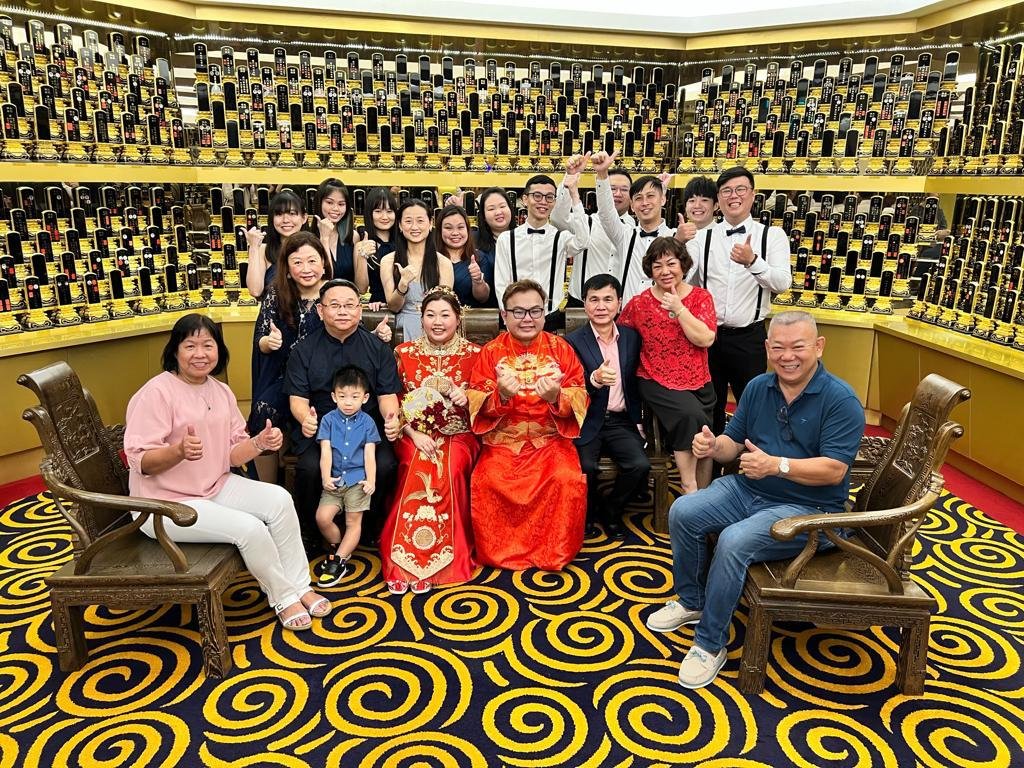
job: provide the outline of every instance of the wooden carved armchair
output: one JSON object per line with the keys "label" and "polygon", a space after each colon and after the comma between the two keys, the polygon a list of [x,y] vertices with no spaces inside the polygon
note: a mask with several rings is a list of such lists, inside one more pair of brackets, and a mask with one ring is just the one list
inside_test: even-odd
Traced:
{"label": "wooden carved armchair", "polygon": [[[128,496],[128,472],[120,456],[125,428],[104,426],[91,396],[68,365],[60,361],[19,377],[18,383],[34,391],[41,404],[28,408],[22,416],[36,427],[46,455],[41,464],[42,477],[74,533],[73,559],[48,578],[60,668],[65,672],[81,668],[87,659],[83,614],[85,606],[101,604],[116,609],[144,608],[167,603],[195,604],[202,638],[204,669],[209,676],[221,677],[232,668],[221,598],[222,592],[243,565],[236,547],[223,544],[177,544],[165,534],[165,519],[182,526],[193,525],[197,512],[183,504]],[[152,517],[156,541],[139,531],[141,525]],[[129,512],[141,513],[134,521]]]}
{"label": "wooden carved armchair", "polygon": [[[759,693],[763,688],[773,623],[782,620],[806,621],[829,627],[897,626],[902,629],[896,679],[904,695],[923,694],[930,616],[937,603],[910,578],[911,548],[917,531],[942,491],[944,480],[939,471],[952,441],[963,434],[962,426],[947,419],[954,407],[970,397],[970,390],[933,373],[919,383],[912,402],[905,406],[893,439],[866,438],[854,472],[854,486],[863,475],[865,465],[874,460],[873,470],[864,482],[851,511],[792,517],[774,523],[771,532],[776,539],[789,540],[803,533],[809,534],[808,544],[798,556],[790,560],[756,564],[749,569],[744,592],[750,610],[738,684],[743,693]],[[824,553],[815,553],[821,535],[836,545]],[[845,539],[836,534],[840,528],[852,529],[853,535]]]}

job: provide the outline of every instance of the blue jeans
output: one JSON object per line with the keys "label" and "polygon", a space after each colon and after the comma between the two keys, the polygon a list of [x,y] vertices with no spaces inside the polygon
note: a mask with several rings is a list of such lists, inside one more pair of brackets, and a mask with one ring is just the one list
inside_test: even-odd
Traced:
{"label": "blue jeans", "polygon": [[[801,535],[788,542],[778,541],[770,535],[770,528],[778,520],[796,515],[820,513],[818,509],[806,505],[788,504],[763,498],[750,491],[737,475],[729,475],[716,480],[706,489],[676,499],[669,510],[669,527],[673,558],[674,587],[681,602],[687,609],[704,611],[695,633],[695,643],[710,653],[716,653],[727,644],[730,623],[741,595],[748,568],[750,564],[795,556],[803,549],[808,536]],[[720,534],[708,568],[706,535],[713,532]]]}

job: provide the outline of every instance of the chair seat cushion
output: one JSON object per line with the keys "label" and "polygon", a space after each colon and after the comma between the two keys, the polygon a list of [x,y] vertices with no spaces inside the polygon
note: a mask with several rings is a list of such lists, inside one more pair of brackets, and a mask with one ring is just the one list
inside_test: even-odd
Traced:
{"label": "chair seat cushion", "polygon": [[173,587],[207,584],[213,579],[221,577],[226,568],[231,573],[241,568],[241,559],[236,547],[228,544],[206,543],[178,544],[189,564],[187,572],[177,573],[170,559],[156,540],[140,534],[109,543],[92,560],[87,573],[75,574],[75,560],[70,561],[46,580],[50,587],[87,588],[91,585],[104,586],[119,582],[135,587],[152,584]]}

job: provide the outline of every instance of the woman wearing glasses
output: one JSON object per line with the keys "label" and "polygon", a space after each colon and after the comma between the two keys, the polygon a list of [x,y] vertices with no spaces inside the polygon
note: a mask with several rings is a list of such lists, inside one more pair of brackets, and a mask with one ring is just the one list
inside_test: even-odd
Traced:
{"label": "woman wearing glasses", "polygon": [[[649,246],[642,263],[644,273],[653,280],[653,285],[630,300],[619,317],[619,322],[636,330],[641,335],[642,345],[637,373],[640,394],[662,425],[666,443],[672,450],[684,494],[695,492],[698,487],[697,461],[691,449],[694,435],[711,424],[715,398],[708,365],[708,349],[715,340],[717,324],[713,298],[705,289],[686,284],[685,277],[692,266],[692,259],[683,245],[671,237],[659,237]],[[700,484],[707,485],[710,462],[703,462]]]}
{"label": "woman wearing glasses", "polygon": [[426,291],[438,286],[452,287],[454,282],[453,265],[448,259],[437,252],[433,237],[430,213],[425,203],[420,198],[410,198],[398,211],[399,229],[394,252],[381,259],[381,276],[388,309],[396,313],[396,326],[403,330],[405,341],[419,338],[422,333],[420,310],[423,295]]}

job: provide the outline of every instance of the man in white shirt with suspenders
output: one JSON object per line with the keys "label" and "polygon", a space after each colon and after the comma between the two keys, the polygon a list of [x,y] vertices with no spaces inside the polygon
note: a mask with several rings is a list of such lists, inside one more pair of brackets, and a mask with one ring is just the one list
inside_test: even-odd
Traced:
{"label": "man in white shirt with suspenders", "polygon": [[[571,217],[577,217],[589,231],[590,237],[588,246],[574,262],[571,276],[569,306],[583,306],[582,286],[590,277],[600,274],[609,274],[621,276],[618,248],[605,231],[596,214],[587,214],[578,192],[579,176],[586,166],[587,159],[581,155],[575,155],[566,160],[566,174],[556,193],[556,201],[550,217],[551,223],[563,230],[570,228]],[[622,168],[611,168],[608,172],[608,183],[619,222],[632,226],[634,220],[629,216],[630,204],[629,190],[632,184],[632,176]]]}
{"label": "man in white shirt with suspenders", "polygon": [[630,189],[631,208],[637,219],[636,223],[621,220],[613,203],[609,180],[609,171],[617,156],[617,152],[610,155],[603,151],[591,155],[590,161],[595,173],[599,220],[605,232],[618,250],[620,266],[616,274],[623,287],[622,304],[626,304],[630,299],[650,286],[652,281],[642,272],[642,262],[648,246],[658,236],[673,236],[681,243],[685,243],[696,235],[696,226],[685,222],[683,214],[679,214],[679,226],[675,229],[668,226],[662,215],[666,200],[664,185],[656,176],[643,176],[634,181]]}
{"label": "man in white shirt with suspenders", "polygon": [[792,282],[789,240],[782,227],[765,227],[750,216],[755,193],[753,174],[742,166],[724,170],[716,182],[718,202],[724,221],[704,228],[686,247],[696,266],[689,279],[690,283],[707,289],[714,298],[718,323],[717,337],[709,352],[709,367],[717,399],[712,430],[715,435],[724,430],[727,393],[730,386],[737,403],[748,382],[766,370],[764,351],[767,336],[764,322],[770,312],[772,294],[788,289]]}
{"label": "man in white shirt with suspenders", "polygon": [[522,197],[527,209],[527,222],[513,230],[502,233],[496,243],[494,280],[495,295],[501,297],[509,284],[526,279],[534,280],[544,288],[548,298],[545,307],[545,328],[550,331],[564,327],[564,306],[569,296],[565,286],[567,260],[578,256],[588,246],[589,234],[585,220],[571,219],[569,232],[561,230],[549,222],[549,216],[556,199],[556,189],[554,181],[546,175],[535,175],[527,181]]}

